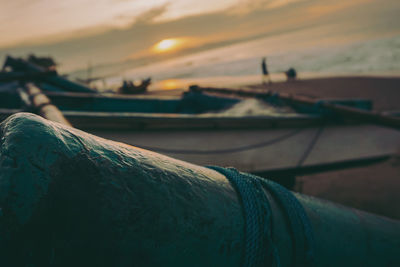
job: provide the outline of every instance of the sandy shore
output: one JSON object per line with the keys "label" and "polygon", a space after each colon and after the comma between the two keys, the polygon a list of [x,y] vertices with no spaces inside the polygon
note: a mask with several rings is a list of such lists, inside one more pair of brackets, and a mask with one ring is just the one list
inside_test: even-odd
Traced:
{"label": "sandy shore", "polygon": [[[366,167],[321,173],[297,178],[296,190],[303,193],[334,201],[349,206],[398,219],[400,219],[400,155],[395,155],[389,160],[385,162]],[[322,78],[283,83],[275,83],[265,86],[253,85],[252,88],[266,88],[278,92],[287,92],[315,97],[316,98],[362,98],[371,99],[374,104],[374,109],[381,111],[391,111],[396,110],[400,111],[400,78],[347,77],[345,78]]]}

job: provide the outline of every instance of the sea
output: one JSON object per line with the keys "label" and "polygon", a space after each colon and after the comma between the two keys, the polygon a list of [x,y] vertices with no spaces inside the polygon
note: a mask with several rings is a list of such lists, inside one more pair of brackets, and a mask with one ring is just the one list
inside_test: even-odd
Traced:
{"label": "sea", "polygon": [[385,37],[364,39],[360,38],[325,39],[313,41],[306,38],[296,38],[291,34],[266,37],[200,52],[164,61],[137,67],[125,69],[104,79],[98,87],[115,88],[119,86],[124,79],[138,81],[151,76],[153,83],[149,90],[182,88],[194,84],[222,86],[253,84],[261,82],[261,61],[264,56],[267,60],[267,65],[273,81],[280,81],[285,80],[284,71],[293,68],[297,71],[299,78],[304,78],[342,76],[400,76],[400,35]]}

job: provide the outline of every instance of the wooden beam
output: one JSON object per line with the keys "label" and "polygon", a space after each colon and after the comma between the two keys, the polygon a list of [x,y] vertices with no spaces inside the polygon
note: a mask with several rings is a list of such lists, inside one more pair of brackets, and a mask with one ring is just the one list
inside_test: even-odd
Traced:
{"label": "wooden beam", "polygon": [[374,111],[367,111],[338,104],[334,104],[327,101],[320,100],[302,96],[298,96],[286,93],[274,93],[270,91],[263,92],[254,90],[242,89],[216,88],[193,86],[189,88],[194,91],[205,92],[211,92],[225,94],[233,94],[246,97],[261,97],[263,98],[271,96],[275,94],[281,99],[291,104],[300,104],[312,106],[317,106],[322,109],[334,112],[336,114],[359,121],[366,122],[398,129],[400,129],[400,118],[386,115],[382,113]]}
{"label": "wooden beam", "polygon": [[39,88],[32,84],[29,83],[25,85],[24,91],[28,96],[30,102],[30,106],[37,112],[37,114],[49,120],[63,124],[68,126],[72,126],[70,122],[66,119],[62,113],[56,106],[52,104],[50,100]]}

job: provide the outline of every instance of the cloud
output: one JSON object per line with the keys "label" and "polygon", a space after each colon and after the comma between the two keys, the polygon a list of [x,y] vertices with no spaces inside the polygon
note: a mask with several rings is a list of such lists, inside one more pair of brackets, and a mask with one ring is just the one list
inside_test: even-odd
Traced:
{"label": "cloud", "polygon": [[156,22],[156,20],[162,16],[168,11],[169,3],[165,3],[165,4],[151,8],[137,15],[129,13],[122,13],[114,17],[112,24],[118,28],[123,29],[125,29],[131,27],[135,24],[150,24]]}
{"label": "cloud", "polygon": [[[285,1],[285,5],[278,1],[257,0],[253,2],[241,1],[244,6],[247,2],[247,11],[239,14],[232,12],[232,8],[182,17],[166,20],[158,20],[168,12],[171,4],[162,4],[156,7],[148,9],[136,17],[126,12],[114,19],[125,22],[124,27],[116,27],[102,26],[98,28],[88,28],[83,31],[75,32],[46,39],[46,44],[25,44],[6,49],[0,49],[0,58],[7,53],[12,53],[16,55],[25,55],[32,52],[41,55],[53,55],[58,61],[63,63],[61,71],[70,71],[77,68],[85,68],[89,60],[94,65],[121,64],[129,58],[135,57],[135,61],[131,61],[129,67],[205,50],[229,45],[235,43],[247,41],[263,37],[289,33],[324,25],[330,25],[339,32],[349,29],[353,35],[356,30],[364,31],[370,29],[376,32],[386,31],[390,28],[399,27],[392,21],[383,21],[387,17],[398,18],[386,15],[389,9],[395,12],[394,8],[382,6],[378,2],[362,12],[355,19],[353,8],[341,6],[346,0],[324,0],[326,7],[335,4],[342,7],[338,13],[321,16],[311,16],[310,11],[312,6],[323,6],[321,0]],[[148,53],[149,49],[160,40],[169,38],[187,38],[191,41],[184,47],[175,53],[155,55]],[[381,24],[375,28],[368,27],[376,23],[370,18],[378,18]],[[354,0],[358,2],[373,0]],[[397,0],[391,0],[395,6]]]}
{"label": "cloud", "polygon": [[230,13],[244,15],[250,13],[254,11],[265,10],[279,8],[298,2],[306,1],[308,0],[242,0],[236,5],[232,6],[229,10]]}
{"label": "cloud", "polygon": [[158,60],[173,56],[228,44],[232,40],[236,40],[268,31],[270,27],[260,26],[263,22],[276,18],[272,16],[265,18],[265,14],[249,14],[249,16],[236,16],[225,11],[188,16],[166,21],[153,21],[169,8],[166,4],[147,11],[127,27],[108,29],[88,36],[75,32],[68,34],[70,38],[73,33],[77,34],[74,38],[65,39],[61,36],[47,38],[48,44],[26,44],[7,49],[0,49],[0,56],[8,52],[18,55],[26,54],[31,52],[43,55],[53,55],[58,61],[63,63],[62,67],[64,71],[69,71],[80,66],[85,66],[89,60],[94,64],[105,64],[109,62],[121,61],[133,55],[141,55],[156,43],[163,39],[172,38],[188,38],[192,40],[186,50],[182,49],[179,53],[166,55],[158,55],[147,60]]}
{"label": "cloud", "polygon": [[309,7],[307,12],[311,15],[318,16],[322,16],[351,8],[362,4],[371,3],[374,1],[372,0],[353,0],[351,1],[333,1],[329,2],[327,1],[324,3],[318,3]]}
{"label": "cloud", "polygon": [[145,24],[152,23],[158,18],[159,18],[167,12],[168,8],[170,5],[169,3],[165,3],[165,4],[150,9],[142,13],[138,16],[135,17],[135,23],[140,23]]}
{"label": "cloud", "polygon": [[266,6],[266,7],[271,9],[274,8],[278,8],[297,2],[304,1],[306,0],[273,0],[268,2]]}

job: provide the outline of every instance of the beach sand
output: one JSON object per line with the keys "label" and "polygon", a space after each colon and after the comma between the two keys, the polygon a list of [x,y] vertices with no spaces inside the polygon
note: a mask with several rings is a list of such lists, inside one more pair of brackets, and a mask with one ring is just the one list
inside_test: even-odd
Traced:
{"label": "beach sand", "polygon": [[[295,190],[302,193],[333,201],[348,206],[394,218],[400,219],[400,155],[395,155],[389,160],[378,164],[362,167],[316,174],[298,177],[295,186]],[[340,77],[336,78],[323,78],[294,81],[296,82],[274,83],[270,85],[252,85],[253,88],[264,88],[279,92],[287,92],[295,94],[305,95],[317,98],[362,98],[371,99],[374,104],[374,109],[380,111],[392,111],[396,110],[400,111],[400,78],[356,77]]]}

